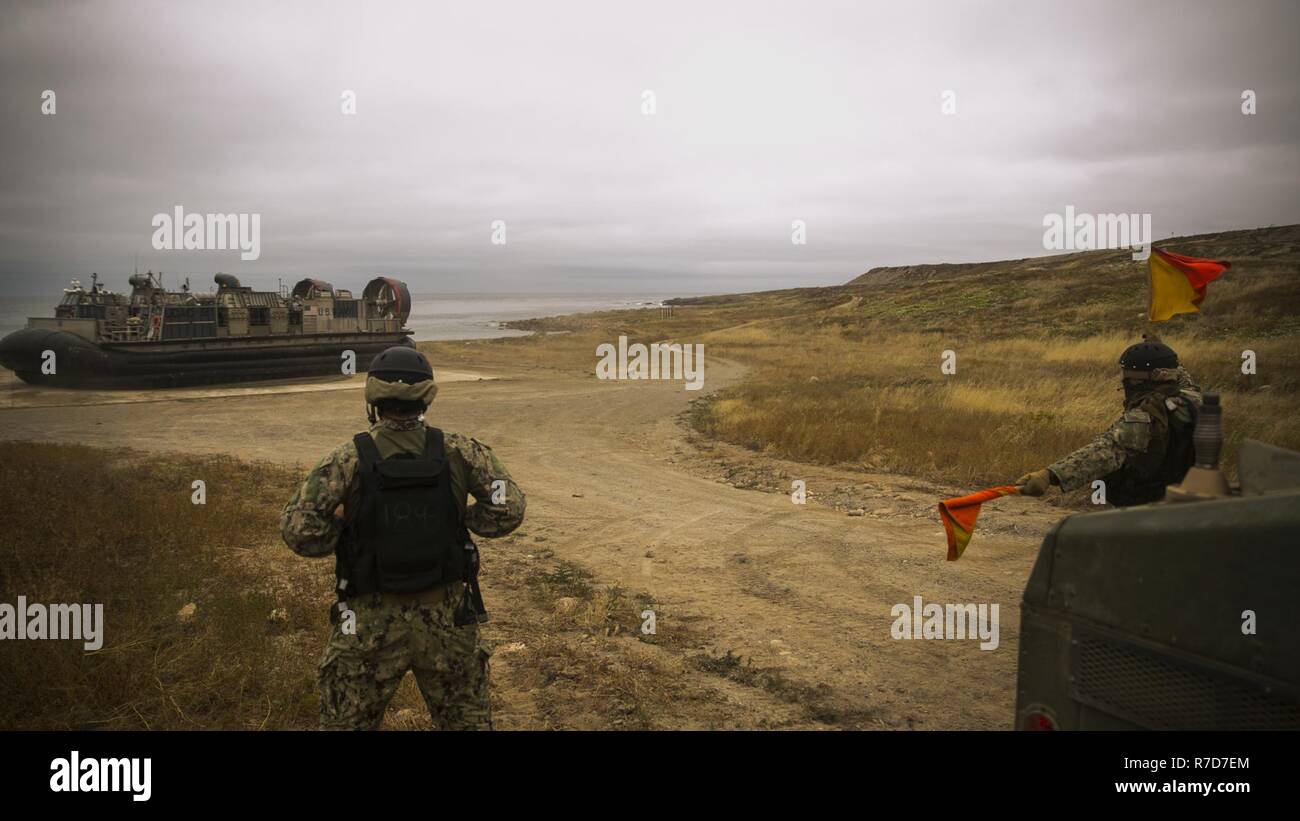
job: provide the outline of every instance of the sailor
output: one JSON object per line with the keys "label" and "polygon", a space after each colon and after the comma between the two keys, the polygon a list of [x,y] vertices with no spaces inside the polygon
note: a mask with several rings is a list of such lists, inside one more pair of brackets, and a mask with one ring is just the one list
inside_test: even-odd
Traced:
{"label": "sailor", "polygon": [[1106,501],[1119,507],[1143,504],[1163,499],[1167,485],[1180,483],[1194,460],[1192,435],[1202,398],[1200,391],[1171,348],[1152,337],[1126,348],[1119,361],[1122,387],[1125,394],[1124,411],[1118,420],[1092,441],[1044,469],[1028,473],[1015,481],[1025,496],[1041,496],[1054,484],[1066,492],[1098,480],[1105,482]]}
{"label": "sailor", "polygon": [[338,600],[332,610],[333,629],[318,671],[322,729],[375,729],[381,724],[386,707],[408,669],[412,671],[437,729],[490,729],[488,650],[480,643],[478,623],[487,619],[477,582],[478,552],[469,535],[503,537],[518,527],[525,513],[526,498],[492,450],[478,440],[425,425],[424,414],[437,392],[433,370],[426,357],[410,346],[385,349],[371,363],[364,391],[371,428],[335,449],[316,465],[282,511],[281,535],[293,551],[308,558],[335,555]]}

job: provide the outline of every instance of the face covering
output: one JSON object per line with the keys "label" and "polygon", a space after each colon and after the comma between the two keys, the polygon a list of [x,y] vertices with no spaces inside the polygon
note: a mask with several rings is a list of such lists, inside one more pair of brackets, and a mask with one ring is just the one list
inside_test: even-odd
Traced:
{"label": "face covering", "polygon": [[1136,397],[1142,396],[1143,388],[1147,386],[1142,381],[1127,379],[1123,379],[1122,384],[1125,396],[1125,402],[1126,406],[1132,403]]}
{"label": "face covering", "polygon": [[1122,384],[1125,395],[1125,408],[1130,407],[1148,396],[1152,394],[1161,394],[1169,396],[1174,396],[1178,394],[1178,387],[1176,383],[1147,380],[1122,379]]}

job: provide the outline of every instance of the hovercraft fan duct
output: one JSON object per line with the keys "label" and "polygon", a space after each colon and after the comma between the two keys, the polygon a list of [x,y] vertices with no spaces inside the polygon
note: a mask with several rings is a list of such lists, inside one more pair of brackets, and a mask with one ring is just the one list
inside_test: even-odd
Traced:
{"label": "hovercraft fan duct", "polygon": [[400,326],[404,326],[411,310],[411,298],[406,283],[392,278],[379,277],[370,281],[363,292],[363,299],[368,307],[368,316],[378,319],[397,319]]}

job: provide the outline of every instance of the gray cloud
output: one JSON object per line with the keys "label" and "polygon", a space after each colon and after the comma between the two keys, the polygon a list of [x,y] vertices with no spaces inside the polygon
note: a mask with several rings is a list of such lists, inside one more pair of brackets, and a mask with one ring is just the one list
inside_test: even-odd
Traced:
{"label": "gray cloud", "polygon": [[[258,284],[315,273],[353,287],[378,272],[402,275],[418,291],[555,290],[711,292],[840,282],[873,265],[1039,255],[1043,215],[1070,204],[1083,211],[1151,211],[1158,236],[1300,221],[1300,57],[1293,45],[1300,11],[1294,3],[937,3],[933,4],[763,3],[550,4],[158,3],[6,5],[0,21],[0,293],[42,294],[92,270],[120,279],[134,264],[206,279],[221,269]],[[156,252],[149,219],[179,204],[191,212],[255,212],[262,215],[262,257],[241,263],[237,252]],[[1258,115],[1242,117],[1239,96],[1246,87],[1258,92]],[[507,221],[509,245],[490,245],[490,222]],[[357,91],[356,117],[338,111],[342,89]],[[793,219],[808,223],[808,245],[789,244]],[[957,116],[940,115],[940,92],[957,92]],[[40,94],[55,89],[59,113],[41,116]],[[657,114],[639,112],[645,89],[656,92]]]}

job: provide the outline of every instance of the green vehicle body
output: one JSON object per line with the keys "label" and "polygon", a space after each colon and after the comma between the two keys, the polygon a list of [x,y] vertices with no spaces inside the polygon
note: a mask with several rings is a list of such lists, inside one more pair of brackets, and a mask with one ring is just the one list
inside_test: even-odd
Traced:
{"label": "green vehicle body", "polygon": [[1241,488],[1236,495],[1202,501],[1168,501],[1126,509],[1068,516],[1046,536],[1025,589],[1021,616],[1016,727],[1020,729],[1300,729],[1300,454],[1247,440],[1240,450]]}

